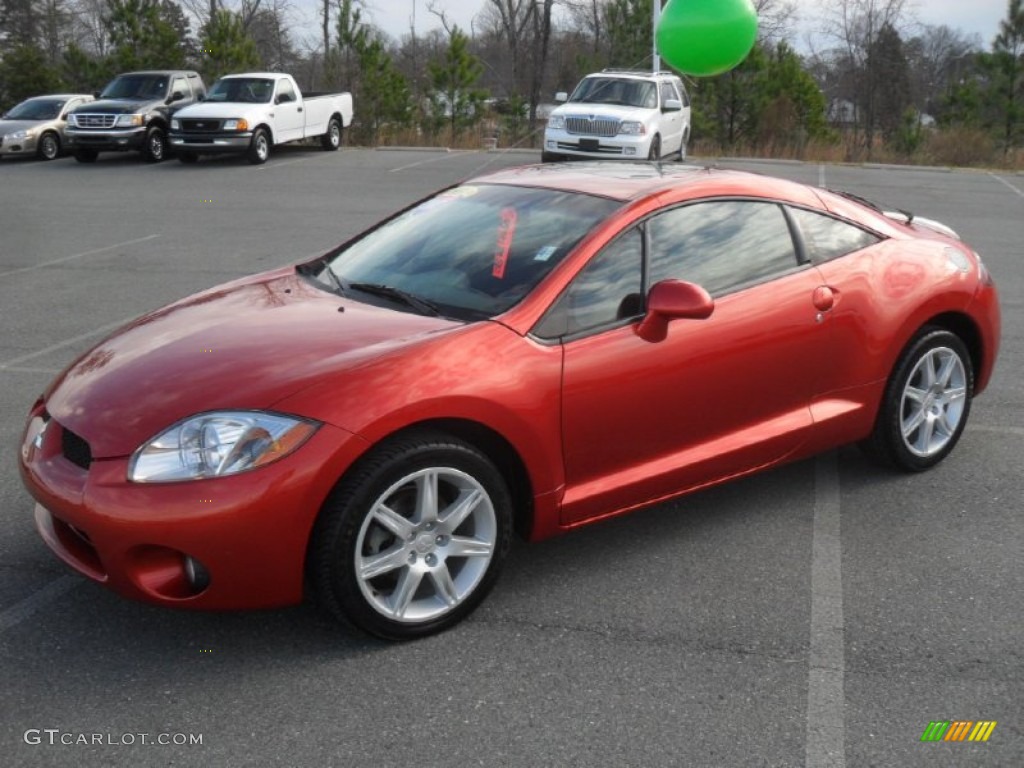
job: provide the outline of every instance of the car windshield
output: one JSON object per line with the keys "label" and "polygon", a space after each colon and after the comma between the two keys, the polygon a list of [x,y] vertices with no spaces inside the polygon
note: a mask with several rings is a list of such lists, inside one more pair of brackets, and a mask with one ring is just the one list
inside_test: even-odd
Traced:
{"label": "car windshield", "polygon": [[163,99],[167,94],[168,80],[167,76],[156,74],[137,74],[119,76],[107,86],[101,94],[100,98],[107,99],[146,99],[150,100]]}
{"label": "car windshield", "polygon": [[[620,205],[613,200],[578,193],[500,185],[470,184],[448,189],[419,204],[344,248],[327,262],[345,291],[362,300],[359,285],[378,288],[372,294],[380,301],[380,285],[397,290],[433,305],[441,315],[467,320],[496,316],[516,304],[562,261],[584,235]],[[330,276],[321,271],[321,280],[331,281]]]}
{"label": "car windshield", "polygon": [[58,117],[65,103],[64,99],[51,99],[35,98],[24,101],[13,108],[5,115],[5,119],[16,120],[50,120]]}
{"label": "car windshield", "polygon": [[653,108],[657,107],[657,93],[653,82],[633,79],[606,77],[593,77],[582,80],[569,99],[570,102],[600,103],[634,107]]}
{"label": "car windshield", "polygon": [[215,102],[256,103],[267,103],[271,100],[274,84],[272,80],[261,78],[226,78],[215,83],[207,94],[206,101]]}

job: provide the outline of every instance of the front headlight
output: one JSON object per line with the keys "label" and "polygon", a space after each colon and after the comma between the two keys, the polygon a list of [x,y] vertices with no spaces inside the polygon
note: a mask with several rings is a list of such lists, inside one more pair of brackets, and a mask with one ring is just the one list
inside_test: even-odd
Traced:
{"label": "front headlight", "polygon": [[246,119],[232,119],[224,121],[223,130],[231,130],[244,131],[248,129],[248,125]]}
{"label": "front headlight", "polygon": [[554,130],[564,130],[565,126],[565,117],[560,115],[553,115],[548,119],[547,127]]}
{"label": "front headlight", "polygon": [[286,456],[302,445],[319,428],[319,423],[294,417],[263,412],[227,411],[200,414],[178,423],[139,448],[133,455],[129,466],[128,479],[134,482],[169,482],[210,478],[234,474],[263,466]]}
{"label": "front headlight", "polygon": [[6,135],[5,139],[9,141],[13,141],[22,140],[30,138],[33,134],[33,130],[22,130]]}
{"label": "front headlight", "polygon": [[118,116],[115,122],[115,127],[134,127],[143,125],[143,115],[139,114],[124,114]]}
{"label": "front headlight", "polygon": [[180,129],[180,121],[176,119],[171,119],[170,123],[171,129],[176,131]]}
{"label": "front headlight", "polygon": [[644,135],[646,132],[644,124],[638,121],[623,121],[620,125],[619,134],[630,135]]}
{"label": "front headlight", "polygon": [[77,115],[73,113],[68,115],[67,120],[68,125],[73,127],[77,127]]}

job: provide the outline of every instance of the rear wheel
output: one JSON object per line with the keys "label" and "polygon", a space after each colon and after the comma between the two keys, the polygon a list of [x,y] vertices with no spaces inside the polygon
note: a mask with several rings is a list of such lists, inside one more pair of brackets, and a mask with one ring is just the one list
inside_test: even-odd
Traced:
{"label": "rear wheel", "polygon": [[310,581],[319,603],[337,618],[373,634],[390,639],[408,639],[444,630],[463,619],[480,603],[495,582],[511,540],[512,501],[503,478],[493,464],[472,445],[442,433],[426,432],[398,438],[382,445],[356,466],[327,502],[315,527],[309,553]]}
{"label": "rear wheel", "polygon": [[973,370],[970,356],[962,340],[951,332],[935,327],[924,327],[911,341],[902,354],[888,383],[872,435],[860,445],[867,455],[878,462],[909,471],[921,471],[936,465],[951,452],[962,434],[969,415],[973,388]]}
{"label": "rear wheel", "polygon": [[655,135],[652,140],[649,151],[648,158],[650,160],[659,160],[661,156],[661,142],[660,135]]}
{"label": "rear wheel", "polygon": [[95,149],[78,149],[75,153],[75,158],[78,162],[85,163],[94,163],[97,159],[98,153]]}
{"label": "rear wheel", "polygon": [[166,158],[167,142],[166,134],[162,128],[155,126],[147,130],[143,151],[143,156],[146,161],[152,163],[162,162]]}
{"label": "rear wheel", "polygon": [[336,151],[341,147],[343,134],[340,122],[337,118],[332,118],[329,122],[327,132],[321,136],[321,147],[326,151]]}
{"label": "rear wheel", "polygon": [[60,153],[60,141],[57,135],[52,132],[46,132],[40,138],[37,146],[36,153],[39,159],[50,161],[58,157]]}
{"label": "rear wheel", "polygon": [[258,128],[253,135],[246,156],[249,162],[253,164],[262,164],[266,162],[269,156],[270,150],[270,142],[269,135],[265,128]]}

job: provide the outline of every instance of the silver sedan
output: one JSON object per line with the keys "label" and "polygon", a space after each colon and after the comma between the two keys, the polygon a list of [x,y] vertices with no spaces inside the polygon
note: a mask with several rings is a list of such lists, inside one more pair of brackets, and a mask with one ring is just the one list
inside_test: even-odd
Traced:
{"label": "silver sedan", "polygon": [[65,130],[68,113],[75,107],[94,100],[94,96],[85,94],[55,94],[27,99],[16,106],[0,118],[0,156],[32,155],[44,160],[52,160],[59,157],[65,145]]}

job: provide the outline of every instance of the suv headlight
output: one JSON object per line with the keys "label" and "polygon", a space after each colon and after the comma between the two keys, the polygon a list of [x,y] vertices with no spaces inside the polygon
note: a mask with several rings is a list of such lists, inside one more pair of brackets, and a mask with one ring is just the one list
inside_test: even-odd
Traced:
{"label": "suv headlight", "polygon": [[548,120],[547,127],[554,130],[564,130],[565,126],[565,117],[561,115],[551,115]]}
{"label": "suv headlight", "polygon": [[180,129],[180,121],[176,119],[171,119],[170,124],[171,129],[176,131]]}
{"label": "suv headlight", "polygon": [[131,127],[143,125],[143,115],[139,114],[124,114],[118,116],[115,122],[115,127]]}
{"label": "suv headlight", "polygon": [[645,125],[641,122],[637,121],[623,121],[620,125],[619,130],[619,134],[632,135],[645,135],[646,131]]}
{"label": "suv headlight", "polygon": [[135,482],[169,482],[210,478],[234,474],[266,465],[290,454],[304,443],[320,426],[318,422],[268,412],[226,411],[199,414],[176,424],[136,450],[129,465],[128,480]]}

